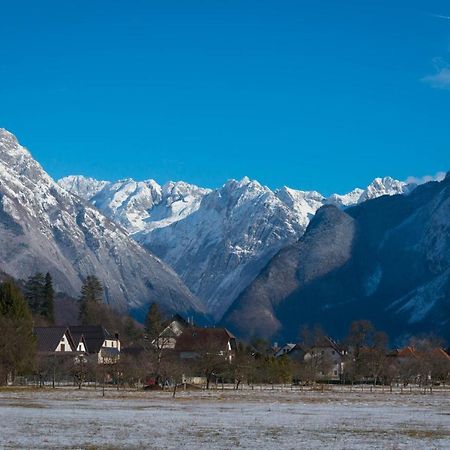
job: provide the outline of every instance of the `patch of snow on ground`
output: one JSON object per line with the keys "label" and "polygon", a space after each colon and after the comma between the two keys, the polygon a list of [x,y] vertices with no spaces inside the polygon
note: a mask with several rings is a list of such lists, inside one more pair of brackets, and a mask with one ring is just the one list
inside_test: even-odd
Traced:
{"label": "patch of snow on ground", "polygon": [[101,390],[85,389],[59,388],[36,391],[24,390],[0,390],[0,414],[2,425],[0,436],[0,447],[36,449],[62,448],[167,449],[192,448],[227,449],[233,448],[260,449],[297,449],[302,448],[365,449],[450,448],[450,393],[416,394],[353,392],[310,392],[269,390],[261,391],[210,391],[180,392],[174,400],[169,392],[137,392],[108,390],[105,399],[101,395]]}

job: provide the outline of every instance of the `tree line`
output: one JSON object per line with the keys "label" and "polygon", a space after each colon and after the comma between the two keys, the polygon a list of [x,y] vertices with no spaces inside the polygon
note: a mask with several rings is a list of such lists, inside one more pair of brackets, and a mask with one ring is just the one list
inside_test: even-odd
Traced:
{"label": "tree line", "polygon": [[[308,385],[329,380],[328,375],[336,363],[329,353],[320,350],[320,344],[327,336],[319,327],[302,329],[299,334],[301,343],[298,354],[275,357],[274,350],[269,342],[256,338],[248,342],[239,342],[230,361],[217,351],[218,343],[212,340],[193,350],[197,357],[183,360],[168,345],[171,336],[161,335],[167,324],[167,319],[156,303],[150,305],[144,326],[140,326],[130,317],[115,312],[103,303],[103,288],[100,281],[94,276],[88,276],[83,282],[78,301],[78,323],[86,325],[102,324],[106,329],[119,333],[124,347],[128,347],[131,351],[124,351],[115,366],[101,367],[88,361],[75,364],[73,360],[37,357],[35,340],[32,333],[33,326],[38,323],[54,324],[54,291],[51,275],[38,273],[28,278],[21,290],[13,280],[8,280],[0,284],[0,384],[4,384],[17,375],[34,373],[40,380],[72,377],[81,387],[84,382],[101,378],[111,380],[118,386],[135,386],[143,383],[158,388],[170,385],[175,387],[186,380],[183,375],[189,374],[205,378],[207,388],[214,383],[233,383],[237,389],[242,385],[293,383]],[[339,372],[338,383],[368,383],[389,385],[400,383],[404,386],[415,383],[424,386],[450,382],[450,370],[449,359],[439,350],[443,345],[440,340],[429,336],[411,338],[410,345],[413,351],[409,357],[400,358],[388,346],[388,336],[375,328],[371,322],[362,320],[352,323],[346,337],[339,346],[339,355],[343,370]]]}

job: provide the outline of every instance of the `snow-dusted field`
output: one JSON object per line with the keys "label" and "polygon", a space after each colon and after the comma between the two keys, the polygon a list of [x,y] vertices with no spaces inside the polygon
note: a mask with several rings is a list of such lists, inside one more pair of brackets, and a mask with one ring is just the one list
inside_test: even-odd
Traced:
{"label": "snow-dusted field", "polygon": [[325,448],[330,449],[422,449],[450,448],[450,395],[443,393],[434,394],[337,392],[261,391],[246,391],[180,392],[175,400],[169,392],[120,392],[109,390],[103,399],[100,391],[61,388],[54,390],[0,389],[0,448],[41,449],[55,448],[86,449],[172,449],[185,448],[230,449],[234,448],[283,449]]}

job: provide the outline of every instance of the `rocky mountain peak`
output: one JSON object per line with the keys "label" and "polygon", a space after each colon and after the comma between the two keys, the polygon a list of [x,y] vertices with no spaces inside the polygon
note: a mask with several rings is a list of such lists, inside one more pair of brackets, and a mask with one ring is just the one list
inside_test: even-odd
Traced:
{"label": "rocky mountain peak", "polygon": [[48,271],[53,274],[56,289],[77,297],[83,277],[93,274],[97,275],[105,287],[106,300],[119,309],[145,310],[152,298],[168,309],[198,311],[202,309],[201,305],[173,271],[160,260],[129,237],[127,233],[99,211],[55,182],[10,133],[2,130],[0,134],[0,267],[6,272],[17,278],[24,278],[38,271]]}

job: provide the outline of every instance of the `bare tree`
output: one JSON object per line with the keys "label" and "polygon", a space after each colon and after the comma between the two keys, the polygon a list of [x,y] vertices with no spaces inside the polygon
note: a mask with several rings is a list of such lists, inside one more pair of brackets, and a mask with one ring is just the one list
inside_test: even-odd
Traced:
{"label": "bare tree", "polygon": [[307,327],[303,327],[300,334],[302,341],[301,345],[304,353],[302,360],[299,361],[296,367],[296,375],[300,380],[309,384],[316,382],[327,377],[330,372],[331,372],[333,365],[331,357],[324,347],[324,342],[327,342],[327,338],[320,326],[313,329]]}

